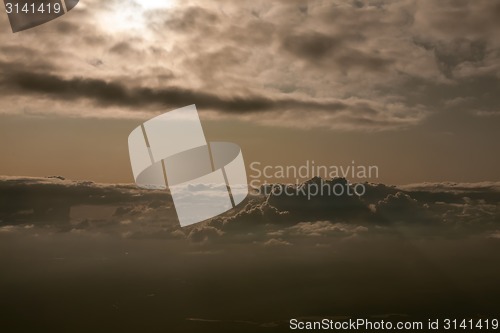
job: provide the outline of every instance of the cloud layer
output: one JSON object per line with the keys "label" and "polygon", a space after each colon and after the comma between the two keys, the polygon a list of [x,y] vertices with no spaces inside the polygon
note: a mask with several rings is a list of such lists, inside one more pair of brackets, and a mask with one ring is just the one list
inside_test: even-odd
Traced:
{"label": "cloud layer", "polygon": [[[0,59],[1,86],[4,99],[3,113],[17,113],[21,97],[24,106],[39,114],[57,114],[74,117],[147,117],[146,113],[195,103],[211,117],[239,119],[267,125],[306,128],[322,127],[351,130],[381,130],[403,128],[418,124],[430,116],[448,109],[468,110],[474,116],[496,116],[499,102],[494,97],[499,85],[498,4],[489,1],[461,2],[441,2],[438,9],[432,1],[411,1],[343,2],[318,0],[314,2],[289,1],[215,2],[187,1],[167,9],[144,10],[133,1],[86,2],[64,17],[37,29],[13,36],[2,33],[2,55]],[[120,23],[129,20],[129,25],[125,31]],[[82,113],[81,108],[96,110]]]}
{"label": "cloud layer", "polygon": [[[499,183],[465,184],[418,184],[402,188],[367,183],[367,195],[361,198],[319,196],[314,198],[254,195],[238,210],[190,228],[180,229],[168,193],[138,190],[130,185],[106,185],[65,180],[61,177],[43,178],[3,177],[0,181],[0,260],[3,270],[0,282],[10,287],[1,289],[2,328],[47,331],[113,331],[134,332],[141,328],[151,327],[153,331],[171,330],[195,332],[285,332],[290,318],[384,318],[388,320],[418,320],[431,315],[437,318],[461,314],[470,318],[495,316],[499,309],[498,269],[500,229]],[[345,181],[337,179],[327,183],[337,184]]]}
{"label": "cloud layer", "polygon": [[[325,188],[348,184],[343,178],[325,181],[317,177],[300,185],[267,185],[273,189],[266,194],[253,194],[236,210],[189,228],[180,229],[170,195],[166,192],[141,190],[131,185],[102,185],[89,182],[74,182],[60,178],[4,178],[0,182],[0,195],[2,199],[0,209],[1,230],[5,233],[17,231],[38,232],[39,228],[49,228],[66,232],[83,231],[93,233],[103,233],[119,237],[185,239],[201,244],[214,242],[231,243],[257,242],[265,246],[291,245],[297,242],[310,241],[326,245],[338,239],[376,235],[384,235],[398,238],[401,230],[407,230],[414,237],[465,237],[496,238],[500,229],[500,192],[498,183],[460,184],[420,184],[403,187],[390,187],[380,184],[364,184],[367,193],[361,197],[344,194],[338,195],[328,191],[308,194],[308,186],[322,183]],[[286,186],[304,191],[281,191]]]}

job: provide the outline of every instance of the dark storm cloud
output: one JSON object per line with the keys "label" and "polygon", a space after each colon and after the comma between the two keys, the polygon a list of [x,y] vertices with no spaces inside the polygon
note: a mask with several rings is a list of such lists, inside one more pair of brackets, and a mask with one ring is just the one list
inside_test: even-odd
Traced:
{"label": "dark storm cloud", "polygon": [[300,59],[310,62],[312,65],[324,68],[332,65],[336,65],[344,71],[348,71],[355,68],[372,71],[380,71],[388,68],[394,61],[375,54],[368,54],[358,50],[350,48],[347,41],[357,43],[365,38],[361,35],[349,35],[347,32],[339,36],[335,36],[314,32],[309,32],[301,35],[292,35],[284,37],[283,44],[284,49],[293,54]]}
{"label": "dark storm cloud", "polygon": [[[125,205],[125,207],[132,205],[149,207],[156,203],[161,202],[165,205],[172,201],[167,192],[153,191],[142,191],[131,185],[101,185],[86,181],[80,181],[76,182],[67,180],[61,177],[37,178],[7,177],[0,177],[0,220],[2,224],[33,223],[43,225],[50,225],[69,226],[71,209],[77,206],[118,206]],[[123,217],[126,213],[134,216],[134,212],[133,208],[118,208],[114,216]]]}
{"label": "dark storm cloud", "polygon": [[155,105],[182,106],[193,102],[200,107],[226,112],[257,112],[281,110],[305,110],[334,112],[348,110],[358,110],[363,114],[369,113],[376,114],[380,112],[363,102],[351,102],[351,104],[342,102],[319,102],[285,98],[275,99],[260,96],[234,97],[225,97],[203,92],[174,87],[157,89],[147,88],[129,88],[125,85],[114,81],[109,82],[104,80],[79,78],[66,79],[55,75],[21,71],[7,71],[0,83],[7,91],[23,94],[39,94],[62,100],[90,99],[100,106],[118,106],[130,108]]}
{"label": "dark storm cloud", "polygon": [[[269,185],[274,191],[267,195],[250,200],[243,209],[232,216],[216,218],[205,225],[194,226],[194,229],[205,236],[204,241],[213,234],[213,241],[221,242],[234,241],[242,243],[259,241],[263,244],[271,239],[292,243],[311,241],[328,244],[334,239],[345,239],[376,236],[398,238],[409,233],[413,237],[425,238],[430,237],[472,237],[477,234],[484,238],[493,237],[500,226],[500,194],[498,183],[484,184],[444,184],[423,184],[405,188],[390,187],[380,184],[365,184],[366,195],[359,198],[346,195],[340,196],[324,192],[309,198],[302,193],[291,190],[297,185]],[[343,178],[330,181],[326,181],[324,185],[329,186],[344,183]],[[295,195],[284,195],[281,189],[286,187]],[[213,228],[220,230],[223,234],[214,235]],[[316,182],[320,179],[314,179],[297,187]],[[204,228],[209,228],[210,233],[204,233]]]}
{"label": "dark storm cloud", "polygon": [[[28,225],[57,227],[63,230],[98,230],[128,238],[186,238],[196,243],[266,242],[274,238],[281,241],[293,243],[300,240],[300,231],[304,231],[303,237],[317,236],[327,243],[333,238],[350,237],[354,235],[387,234],[397,235],[399,228],[409,229],[419,235],[432,234],[462,237],[474,235],[493,236],[500,228],[500,192],[498,183],[470,184],[449,184],[445,183],[413,185],[406,187],[390,187],[380,184],[364,184],[367,194],[361,197],[335,194],[325,190],[313,194],[312,189],[302,190],[321,181],[318,177],[299,185],[268,185],[273,191],[253,194],[237,209],[202,224],[183,229],[179,227],[172,201],[167,192],[138,190],[132,185],[102,185],[89,182],[74,182],[58,178],[10,178],[0,180],[0,220],[5,232],[16,226],[22,227]],[[324,182],[323,186],[340,186],[347,183],[343,178]],[[310,231],[315,229],[325,230],[325,233]]]}

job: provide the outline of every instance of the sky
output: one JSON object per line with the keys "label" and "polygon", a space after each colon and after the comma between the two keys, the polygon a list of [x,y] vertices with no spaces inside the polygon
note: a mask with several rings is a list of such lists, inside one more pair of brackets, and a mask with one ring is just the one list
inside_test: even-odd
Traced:
{"label": "sky", "polygon": [[236,142],[242,147],[247,166],[255,160],[265,165],[301,165],[308,160],[324,165],[347,165],[353,163],[379,166],[379,178],[370,181],[393,184],[448,181],[471,182],[498,180],[500,161],[498,154],[500,115],[498,93],[500,86],[499,44],[500,6],[496,1],[442,1],[437,9],[431,1],[191,1],[97,1],[87,0],[59,19],[31,30],[12,34],[5,14],[0,21],[0,174],[12,176],[38,176],[61,175],[69,178],[110,183],[133,183],[128,156],[127,137],[132,130],[146,120],[178,107],[197,104],[208,140]]}
{"label": "sky", "polygon": [[[36,28],[12,34],[6,14],[0,13],[0,276],[0,331],[33,332],[289,332],[289,319],[303,320],[361,318],[411,321],[450,318],[495,319],[500,311],[500,182],[499,169],[500,1],[335,1],[259,0],[113,1],[83,0],[69,13]],[[306,160],[322,166],[377,165],[379,177],[365,184],[363,196],[336,195],[326,190],[309,197],[299,191],[284,191],[318,184],[330,188],[348,183],[348,179],[303,179],[293,188],[282,179],[267,179],[275,190],[265,193],[253,191],[236,208],[198,224],[182,228],[169,190],[144,190],[134,185],[127,147],[128,134],[145,121],[170,110],[196,103],[207,140],[233,142],[241,147],[250,178],[254,161],[263,166],[303,166]]]}

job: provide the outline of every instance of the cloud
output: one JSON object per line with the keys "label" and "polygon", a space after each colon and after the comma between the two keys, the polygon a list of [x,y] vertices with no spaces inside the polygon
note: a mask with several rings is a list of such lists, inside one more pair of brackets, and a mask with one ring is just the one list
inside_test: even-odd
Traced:
{"label": "cloud", "polygon": [[[264,243],[273,238],[293,243],[314,242],[321,244],[330,244],[333,239],[350,239],[354,237],[397,237],[409,233],[410,237],[471,237],[476,234],[486,238],[497,229],[500,218],[499,210],[500,194],[497,183],[455,184],[444,183],[426,184],[419,184],[397,187],[365,183],[366,194],[362,196],[337,195],[325,189],[321,192],[314,191],[314,195],[309,196],[301,191],[305,186],[318,183],[321,179],[317,178],[299,185],[267,185],[272,191],[260,191],[266,195],[254,197],[238,212],[233,215],[216,218],[201,227],[215,228],[225,233],[222,237],[217,237],[217,241],[252,242],[258,241]],[[346,184],[344,179],[323,182],[324,187]]]}
{"label": "cloud", "polygon": [[279,239],[270,238],[272,239],[270,239],[264,243],[264,246],[269,247],[280,247],[292,245],[290,243]]}
{"label": "cloud", "polygon": [[308,32],[301,35],[292,35],[284,37],[283,48],[297,57],[298,59],[305,60],[320,68],[329,67],[330,63],[335,63],[345,71],[348,71],[357,69],[371,71],[385,71],[394,61],[374,54],[367,54],[355,49],[350,49],[344,41],[348,40],[356,42],[364,39],[363,35],[350,35],[346,33],[336,36],[314,32]]}
{"label": "cloud", "polygon": [[389,223],[396,223],[400,222],[411,223],[426,223],[433,222],[437,224],[440,220],[435,220],[435,216],[428,209],[428,205],[420,203],[409,195],[402,192],[399,192],[394,195],[390,194],[383,200],[379,201],[376,207],[376,211],[380,218]]}
{"label": "cloud", "polygon": [[[123,84],[99,79],[92,79],[76,78],[66,79],[54,75],[23,71],[14,71],[5,75],[0,83],[6,92],[22,94],[34,94],[69,102],[89,100],[99,107],[119,107],[132,110],[150,107],[153,113],[158,106],[173,108],[180,107],[194,103],[202,110],[206,109],[241,117],[249,114],[250,119],[256,113],[282,111],[282,115],[294,119],[298,114],[308,110],[316,113],[326,119],[338,119],[354,128],[363,128],[368,127],[372,124],[378,124],[383,128],[407,126],[421,119],[426,111],[416,108],[416,113],[408,117],[404,113],[404,106],[396,103],[381,105],[365,100],[358,100],[354,99],[330,101],[316,101],[311,99],[275,98],[254,95],[242,96],[229,96],[225,97],[209,93],[176,87],[156,89],[148,88],[130,88]],[[278,121],[268,113],[267,117],[261,117],[261,123],[266,124],[287,124],[286,118]],[[301,126],[312,127],[318,127],[329,126],[328,123],[317,124],[315,116],[310,121],[302,122]],[[349,115],[353,112],[358,115]]]}
{"label": "cloud", "polygon": [[[453,302],[447,300],[465,285],[476,295],[486,287],[489,295],[498,281],[498,236],[500,228],[500,214],[497,183],[464,184],[454,183],[417,184],[405,187],[365,184],[369,196],[356,199],[323,194],[309,201],[302,196],[260,195],[252,194],[240,208],[207,222],[183,229],[179,226],[167,192],[145,191],[128,184],[100,184],[67,180],[62,177],[39,178],[0,177],[0,261],[5,272],[1,278],[12,286],[3,296],[11,304],[2,311],[9,313],[20,295],[35,293],[52,308],[72,306],[72,299],[84,300],[90,304],[104,304],[117,313],[133,304],[148,305],[146,314],[134,310],[134,318],[145,316],[150,320],[150,309],[157,302],[161,303],[160,317],[164,319],[165,304],[171,304],[171,318],[188,318],[194,311],[204,318],[219,318],[221,311],[228,313],[227,306],[214,311],[203,302],[207,295],[216,295],[224,304],[239,301],[255,316],[255,309],[264,307],[262,322],[269,322],[269,312],[288,318],[298,312],[310,314],[309,306],[301,306],[312,298],[318,308],[330,311],[332,297],[346,305],[345,310],[367,301],[365,295],[380,291],[384,296],[373,305],[375,314],[382,303],[387,308],[401,309],[401,293],[411,298],[408,309],[414,309],[416,303],[428,312],[428,294],[420,295],[423,286],[444,301],[437,305],[452,309]],[[103,311],[95,311],[93,306],[85,312],[100,319]],[[189,310],[178,309],[183,301],[189,301]],[[353,277],[370,276],[363,285]],[[261,302],[270,295],[277,303]],[[26,289],[26,283],[36,281],[36,287]],[[50,211],[66,212],[70,215],[53,215]],[[342,184],[345,180],[337,179],[328,184]],[[293,304],[290,308],[280,305],[275,311],[276,304]],[[413,294],[409,285],[420,287]],[[239,329],[231,326],[226,330],[231,333]],[[491,310],[491,303],[485,301],[484,306]],[[53,293],[64,287],[64,293]],[[44,212],[37,215],[30,210]],[[306,183],[314,184],[318,178]],[[478,280],[482,287],[475,287]]]}
{"label": "cloud", "polygon": [[26,226],[30,234],[46,227],[64,232],[81,230],[89,232],[105,233],[129,239],[185,239],[197,244],[265,243],[273,239],[293,244],[314,241],[327,245],[334,239],[348,239],[373,235],[391,235],[396,238],[402,230],[412,230],[414,237],[427,237],[431,234],[446,237],[468,237],[475,234],[489,237],[498,230],[500,221],[500,188],[497,182],[469,183],[425,183],[397,187],[365,183],[366,194],[362,196],[351,195],[347,192],[338,193],[339,188],[349,186],[347,180],[340,178],[325,181],[317,177],[298,185],[273,184],[261,189],[260,194],[252,194],[235,210],[189,228],[180,228],[169,192],[142,190],[127,184],[106,185],[89,182],[76,182],[59,177],[41,178],[1,177],[0,182],[0,223],[3,233],[22,232]]}
{"label": "cloud", "polygon": [[212,227],[204,227],[202,228],[195,228],[189,233],[188,237],[191,241],[199,243],[200,242],[206,242],[215,238],[219,237],[223,235],[223,232],[222,232],[216,228]]}
{"label": "cloud", "polygon": [[[105,218],[119,219],[128,216],[133,216],[139,213],[145,214],[154,209],[163,209],[171,203],[171,198],[167,192],[155,191],[142,191],[131,185],[107,185],[84,181],[72,181],[59,177],[36,178],[30,177],[0,177],[0,221],[4,224],[33,224],[41,226],[48,225],[54,225],[62,228],[71,229],[72,210],[82,206],[88,210],[95,210],[99,208],[111,207],[114,214],[104,214]],[[112,221],[101,221],[101,224],[116,222]],[[163,205],[156,204],[161,201]]]}
{"label": "cloud", "polygon": [[328,221],[318,221],[316,222],[302,222],[295,225],[287,230],[289,234],[298,236],[319,237],[323,237],[336,236],[343,237],[350,236],[370,230],[366,227],[356,225],[352,225],[344,223],[332,223]]}
{"label": "cloud", "polygon": [[[365,184],[367,191],[361,198],[317,195],[310,200],[302,195],[253,195],[234,211],[191,228],[181,229],[168,192],[143,191],[130,184],[101,184],[54,178],[0,177],[0,253],[2,293],[2,331],[95,331],[95,322],[105,331],[137,332],[147,327],[164,328],[169,331],[212,331],[223,332],[287,330],[287,322],[278,318],[352,317],[353,313],[372,319],[383,312],[404,313],[407,320],[458,313],[473,318],[479,313],[491,318],[498,314],[500,194],[498,183],[440,183],[399,186]],[[136,2],[86,0],[63,18],[14,37],[5,23],[0,34],[1,114],[29,116],[92,117],[119,119],[147,119],[169,107],[198,103],[206,118],[227,119],[274,127],[346,130],[367,132],[408,128],[421,125],[463,126],[462,138],[473,138],[470,117],[484,117],[492,127],[497,110],[500,78],[498,24],[498,3],[490,1],[312,1],[290,0],[216,1],[186,0],[178,7],[141,13]],[[127,5],[133,10],[126,27],[120,26]],[[275,189],[287,189],[285,184],[274,184]],[[88,320],[77,320],[82,312]],[[204,321],[185,320],[194,316]]]}
{"label": "cloud", "polygon": [[[141,12],[137,4],[129,3],[89,1],[59,20],[38,28],[39,34],[28,32],[16,39],[1,36],[3,55],[0,59],[4,100],[2,113],[15,114],[27,109],[38,116],[54,114],[65,117],[148,118],[147,113],[195,103],[211,117],[253,122],[266,126],[374,131],[400,129],[418,125],[440,110],[447,101],[462,97],[470,98],[474,111],[491,112],[498,110],[498,101],[483,96],[482,90],[471,87],[488,87],[493,92],[499,81],[497,24],[494,18],[498,8],[494,3],[479,1],[472,4],[440,3],[438,10],[433,3],[407,1],[370,3],[323,1],[307,4],[294,1],[276,1],[271,4],[261,1],[228,2],[190,1],[168,9]],[[135,28],[126,34],[114,23],[128,6],[136,10]],[[97,110],[84,113],[81,108]],[[435,91],[446,92],[438,96]]]}

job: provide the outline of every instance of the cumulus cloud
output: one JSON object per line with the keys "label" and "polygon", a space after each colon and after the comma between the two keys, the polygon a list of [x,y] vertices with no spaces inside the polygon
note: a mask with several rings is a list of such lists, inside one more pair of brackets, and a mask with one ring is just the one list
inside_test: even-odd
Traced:
{"label": "cumulus cloud", "polygon": [[[50,227],[65,232],[77,230],[104,233],[126,238],[144,238],[185,239],[197,244],[259,243],[264,245],[275,240],[290,243],[314,240],[326,245],[334,239],[347,239],[372,235],[397,235],[401,229],[411,230],[415,237],[426,237],[431,234],[445,236],[467,237],[474,235],[489,237],[496,234],[500,221],[500,192],[498,183],[434,183],[416,184],[398,187],[367,183],[363,184],[366,194],[359,196],[347,192],[339,193],[338,189],[349,184],[344,178],[325,180],[315,178],[298,185],[273,184],[264,186],[259,193],[251,194],[240,207],[208,221],[185,229],[180,228],[171,197],[166,191],[154,191],[142,190],[127,184],[107,185],[67,180],[61,177],[36,178],[2,177],[0,181],[0,217],[3,234],[26,229]],[[324,188],[320,191],[311,185],[319,185]]]}

